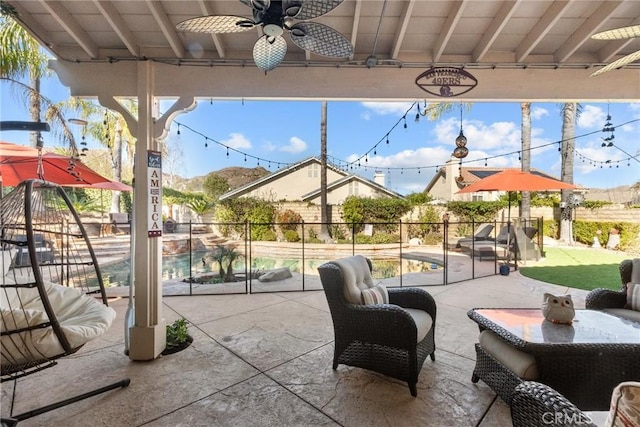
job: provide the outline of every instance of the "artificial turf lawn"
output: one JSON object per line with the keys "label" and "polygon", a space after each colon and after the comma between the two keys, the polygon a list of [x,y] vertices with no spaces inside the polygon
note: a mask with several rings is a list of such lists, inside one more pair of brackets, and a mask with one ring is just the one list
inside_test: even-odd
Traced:
{"label": "artificial turf lawn", "polygon": [[586,248],[565,248],[551,247],[545,249],[545,258],[534,266],[520,267],[521,274],[527,277],[545,282],[579,289],[590,290],[597,288],[606,288],[619,291],[621,287],[621,281],[618,267],[622,260],[630,258],[627,254],[602,249]]}

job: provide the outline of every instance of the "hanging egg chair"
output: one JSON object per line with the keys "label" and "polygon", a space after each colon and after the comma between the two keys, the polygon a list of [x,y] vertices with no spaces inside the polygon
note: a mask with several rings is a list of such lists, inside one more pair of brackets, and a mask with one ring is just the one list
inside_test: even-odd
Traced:
{"label": "hanging egg chair", "polygon": [[[0,200],[0,274],[0,353],[1,382],[13,380],[55,365],[56,359],[75,353],[87,342],[105,333],[115,319],[115,311],[109,307],[101,274],[92,246],[78,215],[64,190],[58,185],[40,180],[26,180]],[[11,425],[38,414],[129,384],[129,378],[94,391],[47,406],[42,409],[1,419],[4,425]]]}

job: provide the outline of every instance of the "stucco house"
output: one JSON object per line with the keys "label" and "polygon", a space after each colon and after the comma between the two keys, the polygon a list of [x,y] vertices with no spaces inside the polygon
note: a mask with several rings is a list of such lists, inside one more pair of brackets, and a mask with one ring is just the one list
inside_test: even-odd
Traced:
{"label": "stucco house", "polygon": [[[479,167],[460,167],[458,159],[453,158],[445,164],[445,166],[439,169],[427,186],[424,191],[428,193],[435,199],[447,201],[493,201],[498,200],[499,196],[505,192],[499,191],[486,191],[473,193],[457,194],[459,190],[484,178],[507,169],[521,169],[517,168],[501,168]],[[544,177],[557,180],[558,178],[545,173],[532,167],[530,172]]]}
{"label": "stucco house", "polygon": [[[221,195],[220,200],[242,197],[255,197],[275,201],[301,201],[320,204],[320,181],[321,161],[315,157],[310,157],[255,181]],[[402,195],[384,187],[384,175],[378,174],[375,182],[359,176],[350,174],[327,163],[327,203],[331,205],[339,205],[349,196],[354,196],[376,198],[402,198]]]}

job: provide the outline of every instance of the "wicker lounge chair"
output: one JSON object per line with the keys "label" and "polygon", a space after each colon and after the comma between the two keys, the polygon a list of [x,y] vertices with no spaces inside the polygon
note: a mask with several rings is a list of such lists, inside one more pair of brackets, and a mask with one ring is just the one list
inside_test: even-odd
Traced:
{"label": "wicker lounge chair", "polygon": [[[365,305],[346,301],[345,289],[353,289],[352,285],[359,285],[359,289],[372,288],[371,261],[357,254],[356,256],[325,263],[318,268],[333,320],[335,337],[335,349],[333,363],[334,370],[341,364],[358,367],[378,372],[407,382],[413,397],[417,396],[417,387],[418,375],[428,354],[435,361],[435,335],[436,306],[433,297],[426,291],[416,288],[388,289],[389,304]],[[420,335],[425,336],[417,341]]]}
{"label": "wicker lounge chair", "polygon": [[462,248],[463,244],[467,244],[473,241],[485,241],[490,240],[490,235],[494,228],[494,224],[486,224],[483,226],[479,227],[477,232],[473,236],[465,237],[459,239],[456,244],[456,248]]}
{"label": "wicker lounge chair", "polygon": [[619,266],[621,282],[621,287],[620,291],[615,291],[608,289],[599,288],[593,290],[586,295],[585,305],[587,309],[607,311],[605,312],[639,322],[640,322],[640,312],[635,311],[625,308],[627,301],[626,285],[631,282],[638,283],[634,281],[637,280],[636,276],[640,277],[640,273],[636,272],[633,276],[633,266],[634,260],[628,259],[622,261]]}

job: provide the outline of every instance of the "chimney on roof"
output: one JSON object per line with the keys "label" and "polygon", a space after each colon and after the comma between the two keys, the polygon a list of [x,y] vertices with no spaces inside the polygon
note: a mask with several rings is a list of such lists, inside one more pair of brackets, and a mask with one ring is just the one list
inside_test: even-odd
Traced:
{"label": "chimney on roof", "polygon": [[374,177],[373,180],[375,183],[383,187],[385,187],[385,174],[381,171],[375,171]]}

